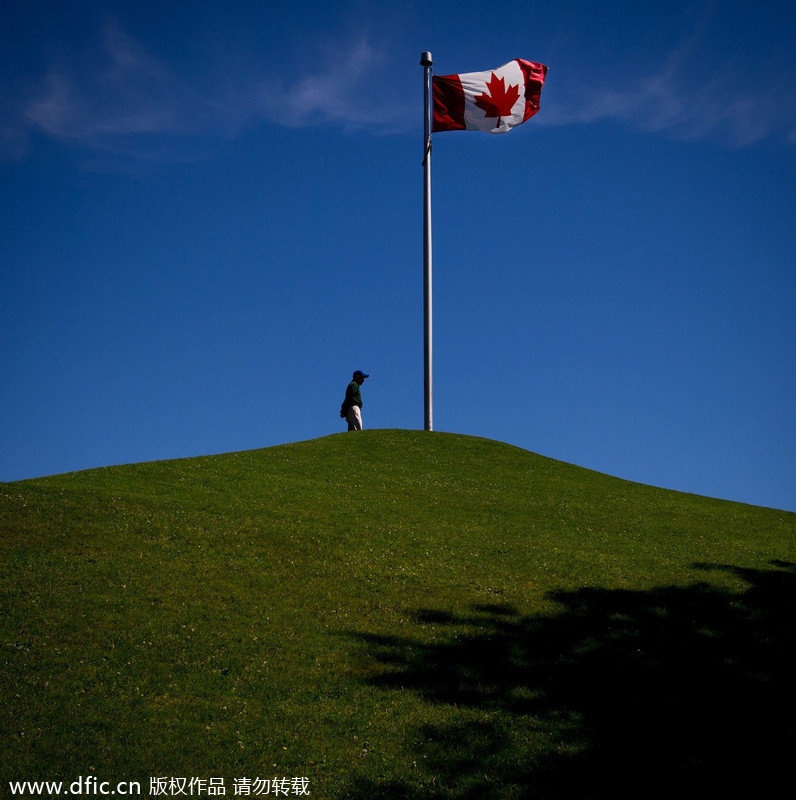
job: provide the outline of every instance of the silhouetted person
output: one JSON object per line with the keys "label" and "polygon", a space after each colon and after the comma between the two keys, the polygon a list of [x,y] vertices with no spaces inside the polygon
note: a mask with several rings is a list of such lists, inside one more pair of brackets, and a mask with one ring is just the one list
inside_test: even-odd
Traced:
{"label": "silhouetted person", "polygon": [[360,388],[364,380],[370,376],[357,369],[353,374],[352,380],[347,386],[344,400],[341,409],[340,416],[346,419],[348,424],[348,431],[355,431],[362,430],[362,421],[361,410],[363,403]]}

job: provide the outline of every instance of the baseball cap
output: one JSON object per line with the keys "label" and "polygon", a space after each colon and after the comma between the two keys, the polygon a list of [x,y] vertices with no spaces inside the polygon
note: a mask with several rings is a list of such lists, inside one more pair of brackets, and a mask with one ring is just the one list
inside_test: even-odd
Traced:
{"label": "baseball cap", "polygon": [[356,370],[353,374],[353,378],[361,377],[364,378],[368,378],[370,374],[367,374],[360,370]]}

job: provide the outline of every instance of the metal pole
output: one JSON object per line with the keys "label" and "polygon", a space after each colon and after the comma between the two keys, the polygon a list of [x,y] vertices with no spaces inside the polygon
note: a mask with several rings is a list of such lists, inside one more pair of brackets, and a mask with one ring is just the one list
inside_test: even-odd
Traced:
{"label": "metal pole", "polygon": [[424,68],[424,113],[424,201],[423,205],[424,223],[423,243],[424,257],[424,430],[433,431],[432,349],[432,250],[431,217],[431,91],[432,57],[430,52],[422,52],[420,63]]}

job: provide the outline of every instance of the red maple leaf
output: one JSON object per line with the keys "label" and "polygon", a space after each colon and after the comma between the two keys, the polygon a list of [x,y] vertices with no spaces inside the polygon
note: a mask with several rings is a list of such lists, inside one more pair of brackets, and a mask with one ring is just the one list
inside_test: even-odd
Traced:
{"label": "red maple leaf", "polygon": [[497,117],[496,128],[500,125],[501,116],[509,116],[514,105],[519,97],[519,85],[511,85],[506,87],[504,78],[498,78],[493,71],[490,80],[486,85],[488,93],[483,93],[475,97],[475,105],[484,110],[486,118]]}

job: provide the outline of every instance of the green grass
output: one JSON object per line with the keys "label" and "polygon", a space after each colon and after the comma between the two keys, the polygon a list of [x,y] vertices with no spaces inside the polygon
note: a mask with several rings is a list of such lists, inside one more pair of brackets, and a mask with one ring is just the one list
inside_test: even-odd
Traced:
{"label": "green grass", "polygon": [[237,778],[307,777],[313,798],[540,798],[716,796],[751,786],[758,796],[787,769],[786,741],[777,731],[794,720],[796,515],[656,489],[601,475],[495,442],[456,435],[405,431],[366,431],[273,448],[209,457],[102,469],[0,485],[0,548],[3,570],[0,633],[0,796],[9,796],[8,780],[71,780],[90,773],[110,782],[139,780],[146,796],[151,776],[224,778],[228,797]]}

